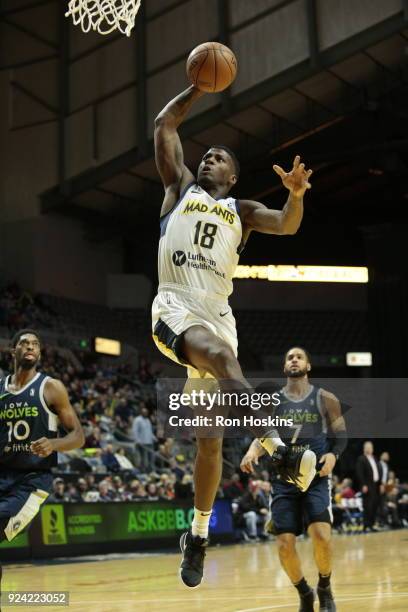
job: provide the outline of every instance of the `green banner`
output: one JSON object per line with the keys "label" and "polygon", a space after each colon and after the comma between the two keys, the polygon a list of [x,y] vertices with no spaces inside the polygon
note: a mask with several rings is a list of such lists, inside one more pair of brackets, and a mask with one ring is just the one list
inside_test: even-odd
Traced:
{"label": "green banner", "polygon": [[[112,541],[121,541],[155,539],[175,537],[190,527],[194,511],[190,504],[170,502],[146,502],[130,503],[46,504],[41,508],[41,518],[43,542],[47,546],[82,543],[100,543]],[[228,503],[223,500],[216,502],[212,519],[213,533],[232,533],[232,524],[230,507]]]}
{"label": "green banner", "polygon": [[0,544],[0,548],[22,548],[27,547],[29,546],[28,535],[28,531],[23,531],[25,532],[21,533],[17,536],[10,542],[7,540],[2,541]]}

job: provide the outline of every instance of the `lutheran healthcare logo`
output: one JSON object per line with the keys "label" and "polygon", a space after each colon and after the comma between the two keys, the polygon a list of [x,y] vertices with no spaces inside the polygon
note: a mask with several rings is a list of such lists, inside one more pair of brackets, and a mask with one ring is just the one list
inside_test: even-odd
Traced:
{"label": "lutheran healthcare logo", "polygon": [[182,251],[174,251],[172,258],[173,264],[179,267],[185,264],[187,258],[185,253]]}

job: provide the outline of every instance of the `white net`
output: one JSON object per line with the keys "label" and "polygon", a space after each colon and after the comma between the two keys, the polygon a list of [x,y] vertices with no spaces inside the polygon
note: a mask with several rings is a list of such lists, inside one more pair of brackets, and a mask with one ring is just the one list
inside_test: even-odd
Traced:
{"label": "white net", "polygon": [[141,4],[141,0],[70,0],[68,3],[68,10],[65,17],[72,17],[74,25],[80,25],[84,32],[88,33],[91,29],[98,32],[103,35],[109,34],[115,30],[118,30],[129,37],[135,23],[135,19]]}

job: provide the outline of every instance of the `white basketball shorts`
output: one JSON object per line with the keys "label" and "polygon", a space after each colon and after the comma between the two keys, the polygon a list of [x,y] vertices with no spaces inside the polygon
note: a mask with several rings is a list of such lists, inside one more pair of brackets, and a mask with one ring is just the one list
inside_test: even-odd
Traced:
{"label": "white basketball shorts", "polygon": [[[237,357],[237,342],[236,322],[226,298],[209,296],[207,292],[196,288],[185,287],[178,285],[164,284],[159,287],[159,291],[152,304],[152,335],[157,346],[162,353],[177,363],[188,367],[188,376],[192,378],[203,377],[197,370],[185,362],[180,352],[180,344],[181,336],[186,330],[195,325],[206,327],[230,346]],[[211,377],[207,372],[205,377]]]}

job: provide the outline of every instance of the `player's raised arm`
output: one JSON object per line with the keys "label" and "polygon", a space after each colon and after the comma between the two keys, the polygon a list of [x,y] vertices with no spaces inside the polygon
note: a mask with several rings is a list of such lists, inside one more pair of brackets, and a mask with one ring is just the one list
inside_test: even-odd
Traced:
{"label": "player's raised arm", "polygon": [[85,441],[83,430],[76,413],[71,405],[66,388],[61,381],[54,379],[49,379],[46,383],[44,391],[44,398],[47,406],[57,414],[62,425],[67,432],[67,435],[62,437],[49,439],[44,437],[32,442],[31,449],[33,453],[43,457],[46,457],[55,451],[62,452],[71,450],[82,447]]}
{"label": "player's raised arm", "polygon": [[202,91],[198,90],[195,86],[191,86],[169,102],[158,115],[155,120],[155,127],[154,136],[156,165],[163,182],[165,189],[173,186],[178,189],[195,178],[185,165],[182,146],[177,129],[187,115],[193,103],[203,95]]}
{"label": "player's raised arm", "polygon": [[242,218],[246,231],[257,231],[261,233],[272,234],[295,234],[299,228],[303,215],[303,197],[306,190],[312,188],[309,179],[313,170],[306,170],[304,163],[300,163],[300,157],[296,156],[294,160],[293,167],[290,172],[285,172],[280,166],[274,165],[272,169],[281,177],[283,185],[289,190],[289,197],[282,211],[267,208],[266,206],[258,202],[249,200],[240,200],[240,204],[242,213]]}

